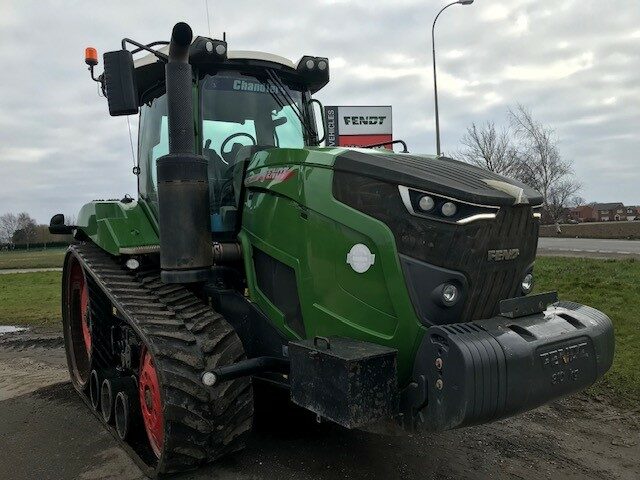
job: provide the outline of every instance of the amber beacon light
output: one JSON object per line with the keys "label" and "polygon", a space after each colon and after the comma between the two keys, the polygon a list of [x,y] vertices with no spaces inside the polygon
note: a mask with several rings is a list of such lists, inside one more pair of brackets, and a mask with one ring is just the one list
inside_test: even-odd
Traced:
{"label": "amber beacon light", "polygon": [[85,63],[90,66],[94,66],[98,64],[98,56],[97,51],[95,48],[91,47],[87,47],[85,50]]}

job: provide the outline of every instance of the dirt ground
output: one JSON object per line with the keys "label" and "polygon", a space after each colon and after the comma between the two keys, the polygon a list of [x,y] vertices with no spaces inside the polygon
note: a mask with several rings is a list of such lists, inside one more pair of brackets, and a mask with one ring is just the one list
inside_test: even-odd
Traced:
{"label": "dirt ground", "polygon": [[[179,477],[185,479],[360,479],[536,479],[639,479],[640,475],[640,412],[624,411],[584,395],[578,395],[549,405],[520,416],[492,424],[439,434],[388,436],[359,431],[349,431],[328,423],[318,424],[305,412],[271,406],[261,411],[246,449],[196,473]],[[0,450],[4,459],[0,462],[0,478],[25,479],[144,479],[141,472],[87,409],[68,382],[62,340],[57,333],[23,333],[0,335]]]}

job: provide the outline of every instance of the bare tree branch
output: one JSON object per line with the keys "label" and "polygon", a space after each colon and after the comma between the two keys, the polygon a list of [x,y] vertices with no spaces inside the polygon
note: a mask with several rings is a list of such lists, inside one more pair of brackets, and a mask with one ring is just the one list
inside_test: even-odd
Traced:
{"label": "bare tree branch", "polygon": [[462,160],[474,165],[485,168],[496,173],[507,176],[513,175],[516,172],[519,161],[516,148],[512,147],[509,131],[505,130],[497,131],[495,124],[492,122],[488,122],[483,125],[478,126],[474,123],[469,127],[461,140],[463,147],[458,153],[458,157]]}
{"label": "bare tree branch", "polygon": [[12,243],[12,239],[15,232],[19,227],[18,218],[15,214],[7,213],[0,216],[0,243]]}
{"label": "bare tree branch", "polygon": [[557,141],[554,131],[533,118],[531,111],[519,103],[515,109],[509,109],[510,122],[517,141],[520,161],[515,177],[538,190],[542,194],[546,213],[551,220],[557,223],[567,206],[569,201],[581,188],[580,184],[574,179],[571,162],[562,159],[557,146]]}

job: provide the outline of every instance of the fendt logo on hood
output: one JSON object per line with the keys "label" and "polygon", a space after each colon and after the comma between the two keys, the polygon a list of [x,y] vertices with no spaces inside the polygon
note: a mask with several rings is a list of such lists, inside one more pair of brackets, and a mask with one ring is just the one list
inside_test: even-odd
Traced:
{"label": "fendt logo on hood", "polygon": [[343,118],[345,125],[382,125],[387,117],[385,116],[344,116]]}
{"label": "fendt logo on hood", "polygon": [[512,249],[504,249],[488,250],[488,254],[487,259],[489,261],[498,262],[508,260],[514,260],[519,257],[520,252],[518,248]]}

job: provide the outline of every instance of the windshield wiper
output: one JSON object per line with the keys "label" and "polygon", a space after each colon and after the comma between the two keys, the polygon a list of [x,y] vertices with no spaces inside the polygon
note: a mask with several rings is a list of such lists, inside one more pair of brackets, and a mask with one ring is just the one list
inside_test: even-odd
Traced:
{"label": "windshield wiper", "polygon": [[[266,69],[272,83],[275,87],[275,90],[281,94],[285,101],[291,108],[310,139],[317,139],[317,134],[310,126],[307,121],[305,121],[303,113],[299,108],[297,104],[287,91],[286,86],[277,74],[271,69]],[[280,106],[282,109],[284,106],[278,95],[272,91],[272,90],[267,83],[267,89]]]}

